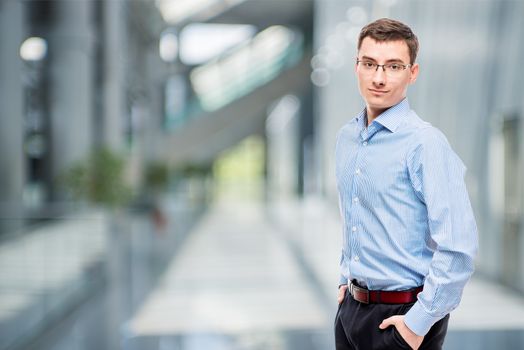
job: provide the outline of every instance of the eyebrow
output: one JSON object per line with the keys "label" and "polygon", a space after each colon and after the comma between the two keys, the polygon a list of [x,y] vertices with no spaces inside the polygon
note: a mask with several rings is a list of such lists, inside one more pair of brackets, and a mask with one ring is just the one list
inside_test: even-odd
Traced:
{"label": "eyebrow", "polygon": [[[402,60],[398,58],[394,58],[386,61],[386,63],[398,62],[404,64],[403,60]],[[368,60],[372,61],[377,62],[374,58],[367,56],[363,55],[362,58],[364,60]]]}

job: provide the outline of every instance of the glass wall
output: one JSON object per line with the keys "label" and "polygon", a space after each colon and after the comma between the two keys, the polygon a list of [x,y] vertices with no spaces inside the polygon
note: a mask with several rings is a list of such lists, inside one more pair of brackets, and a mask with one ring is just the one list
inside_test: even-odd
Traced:
{"label": "glass wall", "polygon": [[318,83],[317,96],[320,124],[318,144],[324,157],[322,168],[326,194],[335,202],[336,194],[333,179],[333,153],[335,136],[337,129],[360,111],[363,105],[357,90],[354,69],[357,36],[361,27],[368,22],[383,17],[392,17],[408,23],[421,41],[418,59],[421,74],[408,93],[410,104],[420,117],[441,129],[468,168],[466,180],[477,219],[480,233],[480,253],[477,262],[479,272],[524,291],[524,280],[522,276],[523,255],[522,200],[524,193],[520,183],[523,165],[522,145],[523,127],[520,121],[524,106],[522,89],[518,86],[524,74],[519,67],[524,57],[524,46],[520,38],[524,33],[524,28],[520,16],[524,9],[522,1],[475,1],[471,0],[449,1],[318,1],[316,7],[315,56],[312,63],[317,72],[323,74],[324,80]]}

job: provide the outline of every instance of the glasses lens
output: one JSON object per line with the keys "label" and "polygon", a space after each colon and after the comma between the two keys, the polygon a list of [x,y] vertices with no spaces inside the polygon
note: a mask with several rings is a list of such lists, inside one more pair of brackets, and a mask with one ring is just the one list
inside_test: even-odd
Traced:
{"label": "glasses lens", "polygon": [[383,65],[379,65],[371,61],[358,61],[358,64],[363,74],[372,74],[379,69],[383,69],[386,75],[392,77],[398,77],[402,75],[405,70],[406,70],[407,66],[397,63]]}
{"label": "glasses lens", "polygon": [[406,68],[406,66],[401,64],[395,63],[391,64],[389,64],[384,67],[387,74],[391,76],[398,76],[402,74]]}

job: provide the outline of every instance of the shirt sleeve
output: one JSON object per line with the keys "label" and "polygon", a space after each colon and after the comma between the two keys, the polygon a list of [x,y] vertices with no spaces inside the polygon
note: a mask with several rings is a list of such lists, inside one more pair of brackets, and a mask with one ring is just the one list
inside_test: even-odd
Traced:
{"label": "shirt sleeve", "polygon": [[464,286],[474,272],[474,261],[478,248],[478,237],[476,224],[464,180],[466,169],[461,160],[452,150],[443,134],[433,127],[421,131],[421,141],[414,147],[408,158],[408,172],[417,197],[425,204],[427,210],[429,233],[426,243],[434,252],[424,285],[424,289],[418,296],[418,300],[405,316],[404,322],[415,333],[422,336],[427,334],[432,325],[458,306]]}
{"label": "shirt sleeve", "polygon": [[[339,288],[340,286],[341,285],[347,285],[348,283],[348,279],[341,273],[340,272],[339,283]],[[344,256],[343,251],[341,252],[340,263],[340,268],[342,267]]]}
{"label": "shirt sleeve", "polygon": [[[346,225],[345,222],[345,218],[343,212],[343,210],[342,201],[340,195],[339,193],[338,199],[339,205],[339,209],[342,225],[342,235],[344,235],[344,229]],[[342,272],[340,273],[339,282],[339,286],[348,283],[348,279],[344,276]],[[342,250],[340,254],[339,268],[342,269],[343,264],[344,260],[344,251]]]}
{"label": "shirt sleeve", "polygon": [[339,286],[342,285],[347,285],[348,283],[347,277],[346,279],[341,273],[339,281]]}

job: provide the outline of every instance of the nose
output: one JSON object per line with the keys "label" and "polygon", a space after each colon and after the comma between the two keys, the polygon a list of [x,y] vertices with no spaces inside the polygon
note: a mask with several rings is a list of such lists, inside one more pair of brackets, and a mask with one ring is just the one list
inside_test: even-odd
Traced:
{"label": "nose", "polygon": [[385,85],[386,81],[386,75],[383,67],[381,66],[377,66],[377,68],[375,72],[373,74],[373,84],[380,86],[381,86]]}

